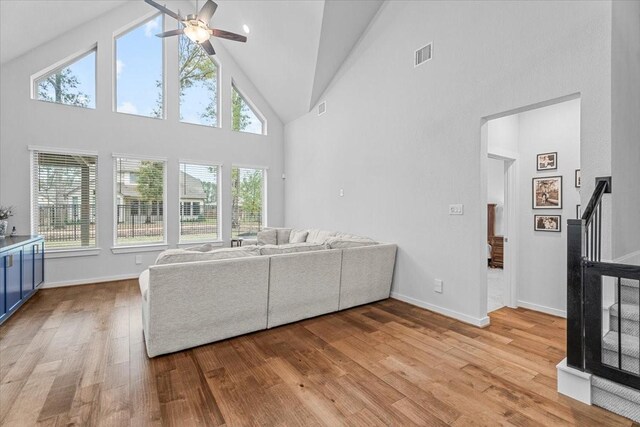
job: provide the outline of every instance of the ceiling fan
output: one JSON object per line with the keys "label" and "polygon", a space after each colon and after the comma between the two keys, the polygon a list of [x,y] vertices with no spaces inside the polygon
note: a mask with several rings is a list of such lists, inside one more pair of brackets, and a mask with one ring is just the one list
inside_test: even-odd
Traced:
{"label": "ceiling fan", "polygon": [[[154,7],[163,13],[172,17],[181,23],[184,28],[169,31],[156,35],[161,38],[180,35],[184,35],[194,42],[199,44],[205,50],[208,55],[215,55],[215,51],[209,39],[211,36],[241,42],[246,42],[248,37],[223,30],[209,28],[209,22],[218,7],[216,3],[211,0],[207,0],[198,13],[187,15],[185,18],[152,0],[144,0],[145,2]],[[196,2],[196,11],[197,9],[197,0]]]}

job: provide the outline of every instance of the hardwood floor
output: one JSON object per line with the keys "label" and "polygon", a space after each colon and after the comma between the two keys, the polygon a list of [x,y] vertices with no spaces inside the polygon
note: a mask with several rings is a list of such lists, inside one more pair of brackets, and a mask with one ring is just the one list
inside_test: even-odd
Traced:
{"label": "hardwood floor", "polygon": [[581,404],[556,393],[556,365],[564,356],[565,320],[523,309],[503,309],[491,314],[492,326],[482,330],[394,300],[389,300],[149,360],[144,349],[140,309],[140,296],[136,280],[93,285],[42,290],[0,329],[0,425],[138,425],[225,425],[330,425],[374,426],[379,425],[455,425],[530,425],[631,426],[632,422],[601,409]]}

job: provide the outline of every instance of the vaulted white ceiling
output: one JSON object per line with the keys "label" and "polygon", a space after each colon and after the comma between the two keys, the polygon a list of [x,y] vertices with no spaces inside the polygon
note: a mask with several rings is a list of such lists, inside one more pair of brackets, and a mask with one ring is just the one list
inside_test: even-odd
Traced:
{"label": "vaulted white ceiling", "polygon": [[[217,0],[218,8],[211,22],[213,27],[240,33],[245,23],[251,30],[246,44],[214,39],[214,45],[221,42],[285,123],[290,121],[309,111],[316,103],[377,12],[383,0]],[[80,22],[90,21],[115,8],[137,0],[0,0],[0,60],[3,64],[72,29]],[[28,31],[35,27],[39,31]]]}

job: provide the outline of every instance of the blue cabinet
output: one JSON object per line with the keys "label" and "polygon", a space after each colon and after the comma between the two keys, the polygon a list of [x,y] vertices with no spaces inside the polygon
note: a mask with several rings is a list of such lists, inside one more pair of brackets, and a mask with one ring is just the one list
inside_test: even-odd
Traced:
{"label": "blue cabinet", "polygon": [[44,242],[42,238],[37,236],[16,236],[0,239],[0,323],[4,322],[15,311],[32,295],[44,281]]}

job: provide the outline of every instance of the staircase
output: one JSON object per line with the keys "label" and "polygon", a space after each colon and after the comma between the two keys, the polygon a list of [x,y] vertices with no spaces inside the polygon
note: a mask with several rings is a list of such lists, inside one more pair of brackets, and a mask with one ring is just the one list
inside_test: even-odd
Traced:
{"label": "staircase", "polygon": [[[606,365],[617,367],[619,362],[618,349],[618,330],[621,330],[622,354],[622,369],[640,375],[640,297],[639,280],[621,279],[620,297],[619,302],[610,307],[609,313],[610,329],[604,336],[602,340],[602,362]],[[592,382],[592,403],[611,411],[629,418],[640,423],[640,391],[594,375]]]}

